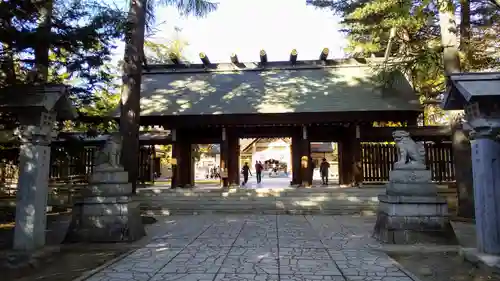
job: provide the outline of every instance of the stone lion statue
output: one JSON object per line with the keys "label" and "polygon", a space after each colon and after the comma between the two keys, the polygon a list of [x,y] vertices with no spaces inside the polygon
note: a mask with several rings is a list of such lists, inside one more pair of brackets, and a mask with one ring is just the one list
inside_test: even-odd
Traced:
{"label": "stone lion statue", "polygon": [[95,162],[96,167],[101,167],[115,168],[120,167],[121,155],[121,145],[122,141],[120,136],[117,134],[111,134],[107,139],[103,147],[96,153]]}
{"label": "stone lion statue", "polygon": [[410,134],[406,131],[398,130],[391,133],[398,149],[398,161],[394,165],[395,167],[399,167],[407,165],[413,165],[420,166],[425,165],[425,149],[423,145],[417,143],[411,139]]}

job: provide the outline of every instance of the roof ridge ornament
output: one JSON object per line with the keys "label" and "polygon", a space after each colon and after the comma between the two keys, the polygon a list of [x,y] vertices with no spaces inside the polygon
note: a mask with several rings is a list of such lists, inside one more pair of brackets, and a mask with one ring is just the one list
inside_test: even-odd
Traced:
{"label": "roof ridge ornament", "polygon": [[263,49],[261,49],[259,55],[260,53],[260,62],[263,67],[266,63],[267,65],[268,60],[266,51]]}
{"label": "roof ridge ornament", "polygon": [[295,65],[297,62],[298,53],[296,49],[292,49],[291,53],[290,54],[290,62],[293,64],[291,65]]}
{"label": "roof ridge ornament", "polygon": [[329,50],[328,48],[324,48],[321,53],[319,59],[324,62],[328,61],[327,60],[327,58],[329,54]]}

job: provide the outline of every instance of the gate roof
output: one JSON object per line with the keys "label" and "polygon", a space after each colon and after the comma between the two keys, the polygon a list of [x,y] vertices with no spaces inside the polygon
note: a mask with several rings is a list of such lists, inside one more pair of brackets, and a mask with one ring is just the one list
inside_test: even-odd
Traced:
{"label": "gate roof", "polygon": [[408,80],[400,73],[394,76],[389,86],[382,87],[373,68],[373,61],[348,59],[339,61],[330,60],[326,62],[316,61],[301,61],[292,66],[290,62],[270,62],[264,67],[258,63],[241,63],[237,64],[227,63],[216,64],[206,67],[201,64],[185,65],[153,65],[148,72],[143,73],[141,96],[141,116],[209,115],[286,113],[374,111],[422,111],[419,101]]}

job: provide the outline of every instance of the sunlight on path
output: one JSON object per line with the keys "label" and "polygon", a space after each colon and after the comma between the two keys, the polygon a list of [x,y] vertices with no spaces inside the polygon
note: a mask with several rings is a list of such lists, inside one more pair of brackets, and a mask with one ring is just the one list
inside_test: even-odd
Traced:
{"label": "sunlight on path", "polygon": [[155,231],[156,234],[145,247],[141,248],[90,277],[86,281],[152,281],[169,280],[214,281],[237,280],[248,281],[287,280],[300,281],[304,280],[355,281],[418,281],[408,276],[399,264],[377,249],[382,246],[369,236],[374,218],[347,216],[292,216],[270,215],[239,215],[227,216],[205,215],[203,216],[173,216],[160,219]]}

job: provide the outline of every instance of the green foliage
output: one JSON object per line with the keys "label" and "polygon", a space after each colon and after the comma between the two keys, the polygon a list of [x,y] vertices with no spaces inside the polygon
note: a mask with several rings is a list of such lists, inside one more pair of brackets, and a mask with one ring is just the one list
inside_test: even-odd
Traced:
{"label": "green foliage", "polygon": [[183,55],[185,48],[189,45],[188,42],[182,39],[177,35],[174,39],[170,40],[165,43],[160,43],[146,40],[144,45],[145,49],[145,54],[147,58],[148,63],[161,64],[170,63],[170,57],[175,54],[175,57],[185,61],[185,59]]}
{"label": "green foliage", "polygon": [[[421,96],[421,100],[426,106],[426,115],[428,120],[434,120],[443,113],[434,105],[428,105],[440,97],[445,88],[444,70],[442,57],[443,47],[439,23],[438,0],[354,0],[350,1],[336,0],[307,0],[309,4],[324,9],[330,9],[336,14],[342,17],[342,31],[346,34],[348,41],[347,52],[355,57],[368,57],[372,55],[383,57],[389,42],[391,28],[396,30],[390,51],[391,55],[386,65],[377,70],[386,81],[391,77],[390,72],[400,71],[406,75],[412,83],[417,93]],[[477,71],[495,69],[500,65],[499,56],[497,50],[499,43],[497,37],[500,31],[499,19],[500,15],[500,10],[496,0],[489,1],[477,0],[450,1],[443,2],[461,18],[455,21],[460,22],[456,36],[460,39],[460,54],[462,69],[468,71]]]}
{"label": "green foliage", "polygon": [[[111,59],[111,52],[114,47],[113,40],[123,38],[125,17],[124,12],[108,6],[97,0],[52,0],[49,13],[39,5],[48,1],[32,1],[12,0],[0,2],[0,41],[1,45],[0,56],[0,89],[22,84],[42,83],[46,82],[63,83],[70,83],[73,96],[82,101],[91,102],[92,94],[100,90],[103,85],[112,81],[113,75],[105,66]],[[43,66],[49,69],[48,81],[37,81],[29,78],[38,63],[49,64]],[[46,44],[48,56],[48,62],[44,61],[41,54],[36,52],[41,44]],[[40,18],[49,15],[47,23],[50,28],[48,31],[41,28]]]}

